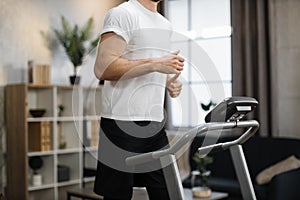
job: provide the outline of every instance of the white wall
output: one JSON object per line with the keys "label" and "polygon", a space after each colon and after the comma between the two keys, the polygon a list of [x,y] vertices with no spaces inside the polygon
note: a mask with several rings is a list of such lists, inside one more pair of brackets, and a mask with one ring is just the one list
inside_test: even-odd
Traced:
{"label": "white wall", "polygon": [[272,27],[271,31],[271,35],[273,35],[271,43],[272,47],[271,52],[272,62],[271,64],[274,70],[273,79],[273,85],[275,93],[273,97],[274,104],[273,106],[276,110],[273,111],[277,113],[277,118],[273,119],[273,127],[275,135],[283,137],[295,137],[300,138],[300,122],[299,118],[300,108],[300,36],[300,0],[272,0],[271,6],[272,5],[270,14]]}
{"label": "white wall", "polygon": [[[35,0],[0,0],[0,86],[9,83],[27,82],[27,60],[33,60],[37,63],[47,63],[51,64],[51,76],[53,84],[69,84],[68,78],[72,73],[73,68],[62,48],[53,54],[46,46],[43,39],[40,34],[40,31],[52,31],[52,27],[60,28],[60,16],[63,15],[74,24],[82,25],[89,17],[93,17],[95,22],[95,36],[100,32],[102,25],[104,15],[108,9],[122,2],[122,0]],[[92,73],[88,75],[94,75]]]}
{"label": "white wall", "polygon": [[[82,25],[90,17],[94,17],[95,27],[95,38],[101,30],[104,14],[112,7],[122,2],[122,0],[0,0],[0,146],[0,192],[2,192],[5,184],[5,171],[3,168],[2,151],[5,151],[4,124],[4,94],[2,86],[8,83],[14,83],[27,82],[27,64],[28,60],[33,60],[38,63],[51,64],[51,76],[53,84],[69,84],[68,76],[72,74],[72,66],[65,54],[62,48],[53,54],[46,46],[40,34],[40,30],[47,31],[51,31],[53,27],[60,28],[60,16],[63,15],[72,23]],[[91,61],[85,64],[86,69],[84,73],[88,80],[93,75],[92,68],[93,63]]]}

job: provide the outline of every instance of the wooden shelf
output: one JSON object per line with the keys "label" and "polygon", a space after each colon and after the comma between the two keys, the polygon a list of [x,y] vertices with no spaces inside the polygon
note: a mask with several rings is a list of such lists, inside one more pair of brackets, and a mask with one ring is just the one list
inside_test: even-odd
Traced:
{"label": "wooden shelf", "polygon": [[43,85],[33,84],[29,84],[27,85],[29,89],[51,89],[55,86],[53,85]]}
{"label": "wooden shelf", "polygon": [[40,117],[36,118],[32,117],[28,117],[27,120],[29,122],[37,122],[48,121],[52,122],[56,119],[53,117]]}
{"label": "wooden shelf", "polygon": [[57,121],[60,122],[68,122],[77,121],[81,121],[85,118],[82,116],[65,116],[63,117],[57,117]]}
{"label": "wooden shelf", "polygon": [[68,186],[81,183],[81,179],[76,179],[74,180],[73,180],[62,182],[57,183],[57,187],[61,187]]}
{"label": "wooden shelf", "polygon": [[54,155],[54,151],[46,151],[42,152],[38,151],[40,152],[28,152],[27,155],[28,157],[39,156],[49,156]]}
{"label": "wooden shelf", "polygon": [[28,191],[32,191],[41,190],[53,188],[55,187],[55,184],[44,184],[46,185],[36,186],[29,186]]}
{"label": "wooden shelf", "polygon": [[[22,84],[14,84],[6,86],[6,104],[7,149],[7,166],[23,166],[17,170],[11,167],[7,169],[7,198],[27,200],[32,199],[40,199],[45,195],[54,200],[59,200],[63,194],[64,190],[69,187],[77,187],[81,185],[83,170],[83,153],[89,158],[84,164],[94,168],[97,162],[95,154],[98,152],[96,147],[88,147],[84,153],[82,147],[83,137],[86,141],[90,140],[90,136],[86,136],[87,132],[84,128],[84,122],[89,121],[93,123],[100,120],[98,113],[100,110],[101,86],[93,88],[88,87],[64,85],[44,85]],[[40,156],[44,163],[42,168],[37,171],[43,176],[41,186],[33,186],[29,183],[28,178],[34,172],[29,168],[28,160],[36,156]],[[29,151],[29,142],[34,136],[39,145],[39,134],[45,130],[51,135],[47,139],[47,145],[51,145],[50,151]],[[70,181],[62,182],[57,182],[57,178],[58,174],[57,165],[65,165],[70,167]],[[84,106],[87,106],[83,95],[92,90],[96,92],[88,97],[89,108],[93,108],[96,101],[97,103],[97,114],[91,114],[87,116],[83,116]],[[45,116],[36,118],[29,115],[29,109],[34,109],[41,108],[46,109]],[[49,129],[28,129],[40,122],[50,122]],[[58,116],[58,105],[63,105],[65,109],[61,114],[63,116]],[[59,149],[60,144],[65,141],[66,149]],[[91,183],[93,178],[84,179]],[[76,105],[75,108],[72,104]]]}
{"label": "wooden shelf", "polygon": [[70,149],[61,149],[57,150],[57,154],[69,154],[82,152],[82,149],[80,148],[74,148]]}

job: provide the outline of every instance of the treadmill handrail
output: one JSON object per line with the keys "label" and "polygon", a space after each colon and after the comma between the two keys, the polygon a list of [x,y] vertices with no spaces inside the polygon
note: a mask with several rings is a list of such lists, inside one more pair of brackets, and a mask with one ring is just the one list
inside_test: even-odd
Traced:
{"label": "treadmill handrail", "polygon": [[219,143],[199,148],[198,151],[201,154],[206,154],[211,151],[221,150],[222,149],[226,149],[233,145],[240,144],[245,142],[255,134],[259,127],[259,123],[255,120],[246,120],[248,121],[226,122],[214,122],[202,124],[192,129],[186,133],[167,149],[146,153],[139,154],[129,157],[125,159],[127,165],[131,166],[144,163],[158,159],[166,155],[174,154],[180,150],[183,146],[190,142],[198,135],[200,135],[208,131],[239,128],[248,128],[239,138],[233,141],[228,142],[224,143]]}

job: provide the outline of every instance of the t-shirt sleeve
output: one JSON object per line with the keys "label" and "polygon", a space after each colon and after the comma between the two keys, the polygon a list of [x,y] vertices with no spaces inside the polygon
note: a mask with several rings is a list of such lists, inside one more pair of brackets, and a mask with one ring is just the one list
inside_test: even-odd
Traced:
{"label": "t-shirt sleeve", "polygon": [[120,36],[128,43],[129,41],[132,29],[132,21],[129,12],[124,9],[118,8],[112,8],[106,15],[104,21],[103,30],[101,31],[101,35],[102,34],[109,32],[113,32]]}

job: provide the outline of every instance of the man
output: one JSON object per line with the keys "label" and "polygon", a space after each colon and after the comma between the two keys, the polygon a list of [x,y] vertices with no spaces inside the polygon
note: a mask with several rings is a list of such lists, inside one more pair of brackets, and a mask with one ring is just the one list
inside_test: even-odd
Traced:
{"label": "man", "polygon": [[143,153],[158,150],[168,146],[168,140],[164,128],[164,111],[163,106],[166,87],[170,96],[174,98],[180,94],[183,85],[177,79],[184,67],[184,59],[178,55],[179,51],[170,53],[170,40],[172,29],[169,21],[157,12],[157,6],[160,0],[130,0],[110,10],[106,15],[94,69],[96,77],[101,80],[106,80],[102,92],[102,102],[101,125],[99,149],[99,158],[94,190],[98,194],[104,196],[104,200],[130,200],[132,196],[132,186],[145,186],[150,200],[168,200],[169,197],[164,176],[161,169],[151,170],[140,170],[137,174],[125,169],[124,158],[115,152]]}

